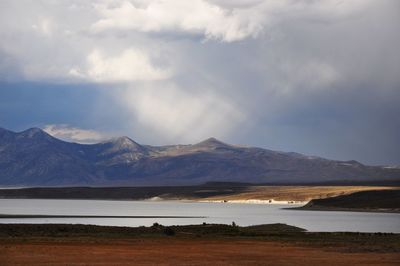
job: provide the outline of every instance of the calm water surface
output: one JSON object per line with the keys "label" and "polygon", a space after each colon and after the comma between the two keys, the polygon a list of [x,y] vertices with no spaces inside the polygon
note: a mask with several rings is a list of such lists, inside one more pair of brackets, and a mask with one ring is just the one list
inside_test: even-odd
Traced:
{"label": "calm water surface", "polygon": [[345,231],[368,232],[391,232],[400,233],[400,214],[379,213],[343,212],[303,211],[283,210],[287,205],[244,204],[222,203],[208,203],[165,201],[160,202],[142,201],[112,201],[90,200],[50,200],[28,199],[0,199],[0,214],[36,214],[59,215],[116,215],[149,216],[206,216],[207,218],[100,218],[56,218],[0,219],[0,223],[71,223],[122,226],[147,226],[157,222],[164,225],[180,225],[205,223],[220,223],[229,224],[233,222],[241,226],[274,223],[284,223],[304,228],[310,231]]}

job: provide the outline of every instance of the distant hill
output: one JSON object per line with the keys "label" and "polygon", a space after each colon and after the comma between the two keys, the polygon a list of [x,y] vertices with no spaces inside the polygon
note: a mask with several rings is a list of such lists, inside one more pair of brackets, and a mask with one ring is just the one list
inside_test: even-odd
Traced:
{"label": "distant hill", "polygon": [[297,209],[312,210],[345,210],[376,211],[387,211],[400,212],[400,190],[395,189],[393,190],[386,190],[366,191],[356,192],[351,194],[321,199],[313,199],[307,204],[303,207]]}
{"label": "distant hill", "polygon": [[400,182],[400,169],[395,167],[387,167],[367,166],[355,161],[338,161],[292,153],[282,152],[253,147],[243,147],[224,143],[216,139],[211,138],[194,145],[179,145],[159,146],[141,145],[127,137],[122,137],[96,144],[89,145],[65,142],[49,135],[39,128],[33,128],[18,133],[0,128],[0,186],[151,186],[174,185],[195,185],[207,182],[237,182],[250,183],[299,184],[343,182],[349,183],[372,182]]}

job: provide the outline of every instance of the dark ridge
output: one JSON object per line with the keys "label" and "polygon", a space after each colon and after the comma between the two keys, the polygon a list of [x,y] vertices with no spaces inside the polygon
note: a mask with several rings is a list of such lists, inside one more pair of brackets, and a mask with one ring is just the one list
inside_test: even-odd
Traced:
{"label": "dark ridge", "polygon": [[321,199],[314,199],[300,209],[310,210],[314,209],[318,210],[341,209],[346,210],[344,209],[352,210],[350,209],[359,210],[385,210],[400,211],[400,190],[395,189],[391,190],[386,190],[366,191],[356,192],[351,194]]}
{"label": "dark ridge", "polygon": [[297,181],[291,182],[284,181],[282,182],[268,182],[253,184],[251,185],[258,186],[256,185],[273,186],[277,186],[275,185],[284,186],[400,186],[400,179],[398,180],[384,180],[386,179],[379,180],[375,179],[375,180],[364,181],[344,180],[325,181],[305,182],[295,182]]}
{"label": "dark ridge", "polygon": [[271,236],[302,233],[307,231],[301,228],[284,224],[270,224],[244,227],[220,224],[207,224],[205,223],[196,225],[174,226],[166,226],[156,223],[152,226],[148,227],[117,227],[107,226],[85,225],[59,224],[0,224],[0,238],[5,237],[11,238],[12,237],[71,237],[120,238],[139,237],[158,236],[166,236],[165,228],[170,228],[175,232],[175,236],[191,237],[208,236],[228,236],[230,237],[237,236],[241,237],[246,236],[250,237],[265,236],[271,235]]}
{"label": "dark ridge", "polygon": [[166,219],[175,218],[183,219],[188,218],[208,218],[205,216],[138,216],[116,215],[44,215],[28,214],[30,215],[24,214],[0,214],[0,219],[22,219],[43,218],[119,218],[136,219],[157,218],[168,218]]}
{"label": "dark ridge", "polygon": [[31,188],[9,189],[0,189],[0,198],[22,198],[45,199],[108,199],[131,200],[140,200],[158,197],[167,199],[182,198],[188,199],[193,198],[205,198],[213,196],[230,195],[240,193],[247,189],[247,185],[239,184],[210,183],[199,186],[178,186],[156,187],[69,187],[47,188]]}

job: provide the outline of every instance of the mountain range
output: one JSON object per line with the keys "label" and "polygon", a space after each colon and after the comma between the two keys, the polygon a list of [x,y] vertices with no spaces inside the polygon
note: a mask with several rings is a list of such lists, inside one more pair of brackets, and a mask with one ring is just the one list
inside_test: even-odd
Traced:
{"label": "mountain range", "polygon": [[385,181],[396,182],[400,181],[400,168],[396,167],[366,166],[356,161],[339,161],[304,155],[298,153],[274,151],[255,147],[247,147],[227,144],[214,138],[208,139],[194,145],[179,145],[159,146],[141,145],[126,136],[95,144],[80,144],[63,141],[52,136],[38,128],[32,128],[19,133],[0,128],[0,186],[110,186],[153,186],[176,185],[194,185],[210,182],[233,182],[283,184],[301,184],[339,182],[378,182]]}

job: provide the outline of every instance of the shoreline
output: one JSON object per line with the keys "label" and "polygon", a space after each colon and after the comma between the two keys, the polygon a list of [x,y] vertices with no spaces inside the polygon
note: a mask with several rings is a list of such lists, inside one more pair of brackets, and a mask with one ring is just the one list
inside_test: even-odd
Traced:
{"label": "shoreline", "polygon": [[222,200],[224,199],[216,200],[198,199],[182,198],[176,199],[178,198],[160,198],[162,197],[139,199],[128,199],[130,198],[122,199],[95,198],[1,198],[0,196],[0,200],[53,200],[57,201],[65,200],[80,201],[78,200],[87,201],[107,201],[138,202],[161,203],[173,202],[186,203],[223,203],[246,204],[255,204],[278,205],[291,205],[306,204],[310,201],[278,201],[273,199],[269,200],[259,199],[232,200]]}
{"label": "shoreline", "polygon": [[387,213],[400,214],[400,210],[398,209],[371,209],[351,208],[346,208],[326,207],[309,207],[301,206],[303,207],[283,208],[287,210],[306,211],[324,211],[335,212],[333,211],[340,212],[359,212],[378,213]]}
{"label": "shoreline", "polygon": [[[355,212],[378,213],[393,213],[398,214],[400,213],[400,209],[390,209],[348,208],[326,207],[309,207],[305,206],[311,201],[279,201],[272,199],[267,200],[259,199],[249,199],[239,200],[232,199],[228,200],[222,199],[209,200],[199,199],[169,199],[157,197],[157,199],[152,198],[146,199],[85,199],[87,198],[79,199],[76,198],[72,199],[54,199],[22,198],[8,198],[4,200],[76,200],[99,201],[125,201],[149,203],[167,203],[171,202],[180,203],[208,203],[227,204],[274,205],[294,206],[292,207],[281,208],[285,210],[306,211],[327,211],[331,212],[335,211],[340,212]],[[0,214],[0,219],[48,218],[207,218],[203,216],[128,216],[110,216],[104,215],[100,216],[92,215],[29,215],[21,214]],[[4,198],[0,198],[1,202]]]}
{"label": "shoreline", "polygon": [[[290,208],[281,208],[285,210],[308,211],[321,211],[354,212],[381,213],[400,213],[400,209],[389,209],[347,208],[325,207],[305,207],[311,201],[279,201],[272,199],[267,200],[259,199],[229,200],[221,199],[210,200],[198,199],[169,199],[157,197],[157,199],[152,198],[146,199],[85,199],[87,198],[79,199],[75,198],[73,199],[54,199],[22,198],[8,198],[5,200],[77,200],[100,201],[127,201],[149,203],[167,203],[171,202],[180,203],[208,203],[231,204],[247,204],[254,205],[252,204],[263,205],[281,205],[294,206]],[[72,215],[40,215],[10,214],[0,214],[0,219],[15,218],[205,218],[207,217],[189,216],[110,216]],[[302,205],[297,207],[294,205]],[[1,200],[5,198],[0,198]]]}
{"label": "shoreline", "polygon": [[235,199],[230,200],[226,200],[220,199],[222,200],[197,200],[197,202],[214,203],[223,203],[242,204],[256,204],[275,205],[293,205],[306,204],[309,202],[307,201],[279,201],[272,199],[266,199],[268,200],[260,199],[249,199],[239,200],[241,199],[233,200]]}

